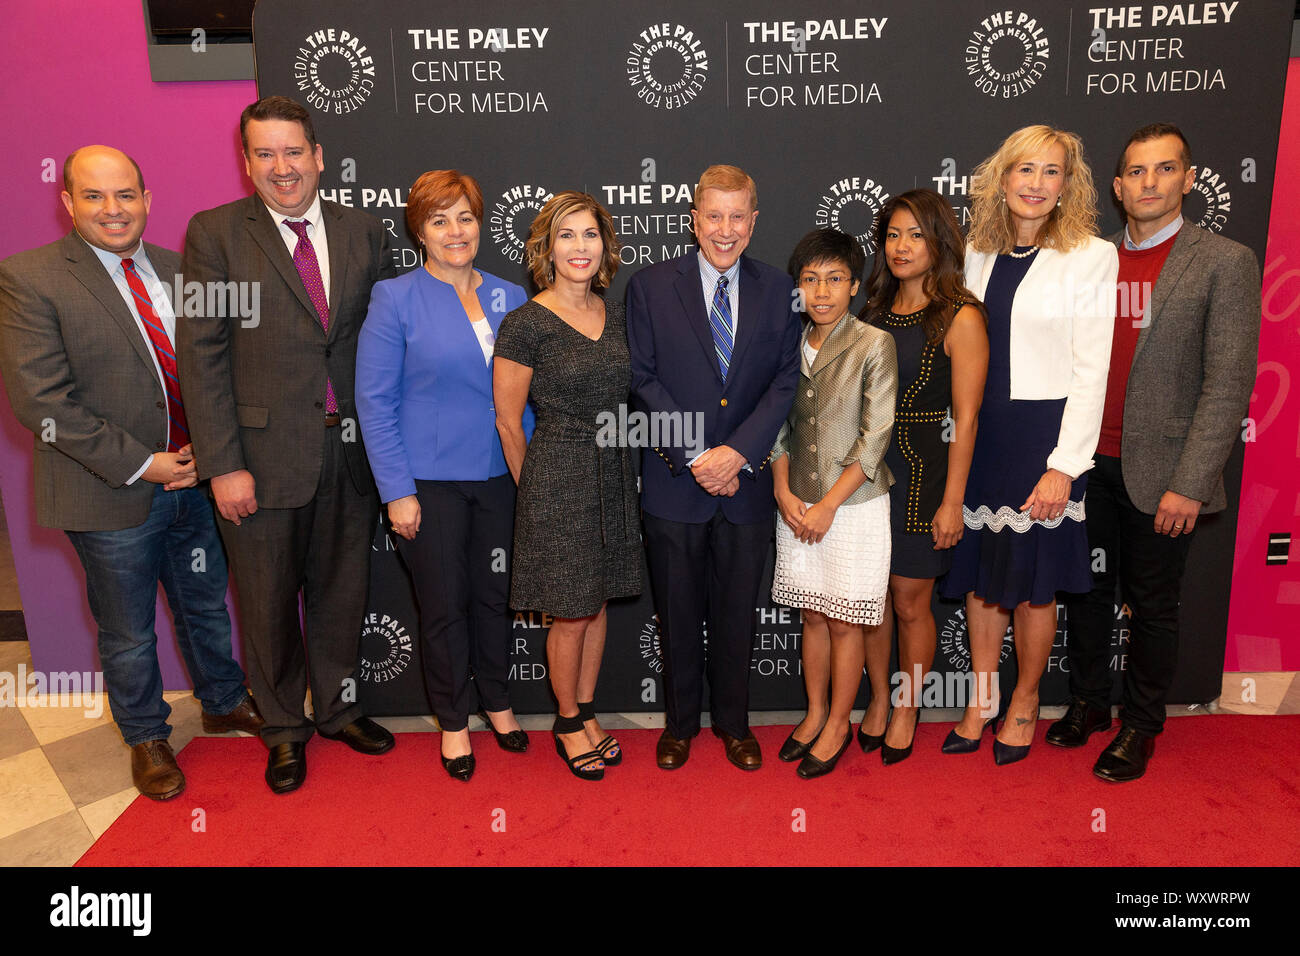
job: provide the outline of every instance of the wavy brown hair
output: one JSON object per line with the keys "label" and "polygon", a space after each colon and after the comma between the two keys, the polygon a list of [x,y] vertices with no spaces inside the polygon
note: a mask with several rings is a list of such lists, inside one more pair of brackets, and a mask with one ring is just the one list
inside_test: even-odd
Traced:
{"label": "wavy brown hair", "polygon": [[619,251],[621,247],[610,216],[606,209],[591,195],[573,190],[559,193],[546,202],[533,221],[525,247],[526,257],[532,278],[539,289],[550,289],[554,282],[554,272],[551,255],[561,222],[571,214],[583,211],[590,212],[596,221],[603,246],[600,267],[592,282],[593,291],[600,292],[608,288],[620,264]]}
{"label": "wavy brown hair", "polygon": [[972,304],[984,316],[984,310],[978,299],[964,286],[964,246],[959,226],[950,204],[931,189],[914,189],[894,197],[887,202],[877,217],[873,229],[877,252],[867,284],[867,302],[863,315],[870,320],[890,308],[898,293],[900,284],[888,267],[885,244],[890,221],[898,210],[908,210],[918,223],[928,250],[932,265],[923,282],[923,290],[930,300],[922,317],[922,327],[927,343],[936,344],[943,340],[957,312],[963,305]]}
{"label": "wavy brown hair", "polygon": [[1003,182],[1006,175],[1016,164],[1054,145],[1062,146],[1065,154],[1064,183],[1057,207],[1052,209],[1036,240],[1038,246],[1066,252],[1097,234],[1098,196],[1090,169],[1085,159],[1082,141],[1076,134],[1043,125],[1032,125],[1016,131],[1006,138],[996,151],[974,170],[971,194],[971,223],[967,239],[974,250],[987,253],[1009,253],[1016,247],[1016,234],[1010,211],[1004,201]]}

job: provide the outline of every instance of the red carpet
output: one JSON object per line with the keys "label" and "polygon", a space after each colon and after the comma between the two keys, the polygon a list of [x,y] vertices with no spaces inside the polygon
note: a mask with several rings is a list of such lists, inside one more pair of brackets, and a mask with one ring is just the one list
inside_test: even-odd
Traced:
{"label": "red carpet", "polygon": [[1018,765],[995,767],[987,737],[977,755],[944,757],[938,749],[951,724],[921,724],[912,758],[892,768],[852,746],[834,774],[806,782],[774,757],[789,727],[756,728],[767,761],[761,771],[745,774],[726,763],[720,742],[706,732],[696,739],[688,766],[668,774],[653,764],[657,731],[618,731],[626,759],[599,783],[576,781],[556,757],[549,734],[532,732],[532,751],[522,756],[501,752],[486,733],[473,734],[479,769],[469,785],[450,780],[439,763],[436,734],[401,734],[394,752],[371,759],[316,737],[309,745],[307,783],[293,795],[274,797],[263,783],[266,750],[251,738],[198,738],[179,754],[189,787],[180,798],[160,805],[140,797],[85,854],[78,865],[796,865],[1294,865],[1300,862],[1300,765],[1295,756],[1300,717],[1205,716],[1170,720],[1145,779],[1121,786],[1102,783],[1089,770],[1103,744],[1100,734],[1083,750],[1065,751],[1042,742],[1049,721],[1041,721],[1032,754]]}

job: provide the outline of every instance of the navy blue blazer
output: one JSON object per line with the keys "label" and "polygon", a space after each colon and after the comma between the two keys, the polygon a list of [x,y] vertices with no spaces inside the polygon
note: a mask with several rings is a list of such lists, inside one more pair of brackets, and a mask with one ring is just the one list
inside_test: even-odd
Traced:
{"label": "navy blue blazer", "polygon": [[[727,381],[722,380],[706,309],[697,252],[646,267],[633,276],[627,290],[627,325],[632,368],[632,391],[642,412],[703,416],[703,439],[700,448],[666,443],[643,452],[642,507],[647,513],[669,520],[690,523],[706,522],[721,508],[728,521],[740,524],[770,520],[774,509],[772,481],[768,465],[774,441],[791,408],[799,375],[800,317],[793,310],[792,281],[784,272],[742,255],[738,283],[739,305],[736,339]],[[742,454],[753,469],[741,471],[740,488],[733,497],[711,496],[697,484],[686,463],[701,450],[725,444]]]}
{"label": "navy blue blazer", "polygon": [[[508,471],[496,426],[491,363],[485,363],[480,344],[453,287],[420,267],[402,276],[374,284],[368,313],[360,333],[357,350],[356,403],[366,450],[381,500],[386,503],[416,493],[415,480],[485,480]],[[524,288],[479,270],[483,281],[475,292],[495,336],[505,315],[528,300]],[[524,434],[531,435],[534,416],[530,407],[524,413]]]}

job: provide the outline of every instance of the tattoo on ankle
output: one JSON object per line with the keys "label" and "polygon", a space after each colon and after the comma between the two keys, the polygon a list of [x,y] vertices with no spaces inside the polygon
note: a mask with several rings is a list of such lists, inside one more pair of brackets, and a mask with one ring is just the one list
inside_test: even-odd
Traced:
{"label": "tattoo on ankle", "polygon": [[1030,720],[1025,718],[1016,718],[1016,723],[1017,721],[1018,726],[1022,726],[1026,724],[1030,723]]}

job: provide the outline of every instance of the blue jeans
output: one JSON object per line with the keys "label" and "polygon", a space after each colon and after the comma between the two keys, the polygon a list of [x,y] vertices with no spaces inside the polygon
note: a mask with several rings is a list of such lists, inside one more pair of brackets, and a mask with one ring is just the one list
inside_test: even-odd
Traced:
{"label": "blue jeans", "polygon": [[181,653],[204,711],[221,716],[235,710],[247,696],[242,668],[232,658],[230,619],[225,604],[227,568],[211,505],[205,493],[196,488],[170,492],[156,489],[148,518],[136,527],[116,531],[67,532],[85,570],[89,605],[98,626],[98,649],[111,711],[127,745],[168,738],[172,729],[166,724],[172,708],[163,700],[163,682],[156,651],[155,615],[158,585],[161,581],[168,600]]}

